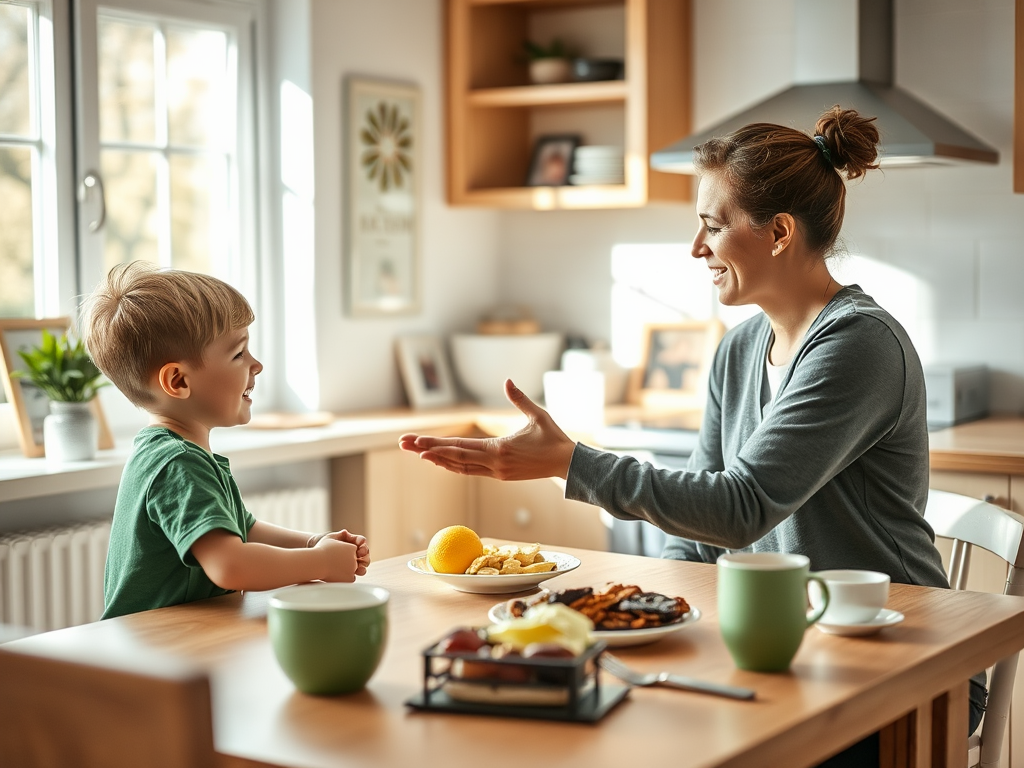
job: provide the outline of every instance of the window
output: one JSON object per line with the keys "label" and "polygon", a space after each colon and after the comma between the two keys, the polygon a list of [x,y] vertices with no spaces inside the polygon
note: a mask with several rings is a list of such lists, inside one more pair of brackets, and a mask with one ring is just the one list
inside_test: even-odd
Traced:
{"label": "window", "polygon": [[42,276],[43,246],[39,234],[46,226],[43,202],[46,184],[44,130],[43,121],[44,101],[52,101],[53,84],[43,80],[44,71],[40,57],[39,3],[0,3],[0,199],[3,203],[0,207],[0,316],[33,317],[43,304],[37,290],[37,283]]}
{"label": "window", "polygon": [[231,4],[200,6],[180,1],[127,0],[82,0],[77,44],[80,50],[77,87],[80,93],[79,178],[86,184],[80,219],[80,270],[86,291],[116,264],[135,260],[218,275],[253,297],[255,290],[253,169],[254,103],[252,94],[251,15]]}
{"label": "window", "polygon": [[216,275],[238,287],[257,306],[255,56],[256,0],[217,0],[201,3],[181,0],[0,0],[0,316],[50,317],[75,314],[80,297],[90,291],[114,264],[137,259]]}

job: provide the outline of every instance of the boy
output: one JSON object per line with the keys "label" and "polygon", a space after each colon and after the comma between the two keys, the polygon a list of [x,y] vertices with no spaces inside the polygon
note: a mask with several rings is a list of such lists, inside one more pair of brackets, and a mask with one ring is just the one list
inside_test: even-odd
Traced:
{"label": "boy", "polygon": [[175,270],[158,270],[139,261],[115,267],[84,305],[83,338],[96,365],[134,404],[150,413],[149,425],[138,433],[119,485],[106,563],[104,618],[221,595],[234,590],[266,590],[310,580],[349,582],[366,573],[370,553],[365,538],[343,530],[322,535],[295,531],[255,520],[243,505],[226,458],[213,454],[209,444],[210,429],[249,423],[251,415],[251,393],[262,366],[248,350],[248,328],[255,316],[240,292],[211,276]]}

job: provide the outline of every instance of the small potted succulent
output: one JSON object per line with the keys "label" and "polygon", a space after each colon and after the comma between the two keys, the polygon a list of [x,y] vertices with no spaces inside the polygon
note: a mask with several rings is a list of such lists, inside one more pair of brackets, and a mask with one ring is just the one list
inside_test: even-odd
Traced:
{"label": "small potted succulent", "polygon": [[555,38],[549,45],[543,46],[528,40],[524,42],[524,47],[529,64],[529,72],[531,83],[538,84],[562,83],[570,80],[572,72],[571,55],[561,39]]}
{"label": "small potted succulent", "polygon": [[65,333],[59,339],[47,330],[43,328],[41,344],[33,349],[18,352],[27,367],[12,374],[29,382],[40,389],[50,399],[50,414],[45,418],[43,427],[45,452],[48,459],[59,462],[89,460],[95,456],[98,440],[98,425],[90,409],[90,404],[100,388],[109,382],[101,381],[102,374],[90,358],[81,339],[73,343]]}

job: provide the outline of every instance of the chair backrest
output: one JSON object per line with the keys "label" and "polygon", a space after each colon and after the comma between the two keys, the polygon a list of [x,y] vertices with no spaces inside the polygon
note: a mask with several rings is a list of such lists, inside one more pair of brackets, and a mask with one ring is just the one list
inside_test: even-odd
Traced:
{"label": "chair backrest", "polygon": [[215,765],[209,681],[205,674],[163,660],[127,661],[50,652],[39,636],[25,640],[34,642],[30,650],[18,650],[19,640],[0,646],[0,751],[5,765],[39,768],[74,766],[81,768],[124,768],[142,766],[157,768],[210,768]]}
{"label": "chair backrest", "polygon": [[[970,562],[971,549],[975,546],[981,547],[1006,561],[1008,568],[1003,594],[1024,596],[1024,517],[984,501],[958,494],[932,489],[929,493],[925,517],[937,536],[953,540],[948,576],[953,589],[965,589]],[[1017,664],[1018,653],[995,664],[989,680],[989,692],[987,709],[979,733],[972,737],[970,745],[972,753],[969,765],[993,766],[998,765],[1006,730]]]}

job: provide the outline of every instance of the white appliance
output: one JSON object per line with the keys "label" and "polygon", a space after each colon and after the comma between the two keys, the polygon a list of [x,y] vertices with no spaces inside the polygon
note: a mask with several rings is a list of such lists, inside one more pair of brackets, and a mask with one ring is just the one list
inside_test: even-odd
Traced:
{"label": "white appliance", "polygon": [[927,395],[927,418],[929,429],[937,429],[985,417],[988,413],[989,399],[989,371],[985,365],[963,366],[943,364],[927,365],[924,370]]}

